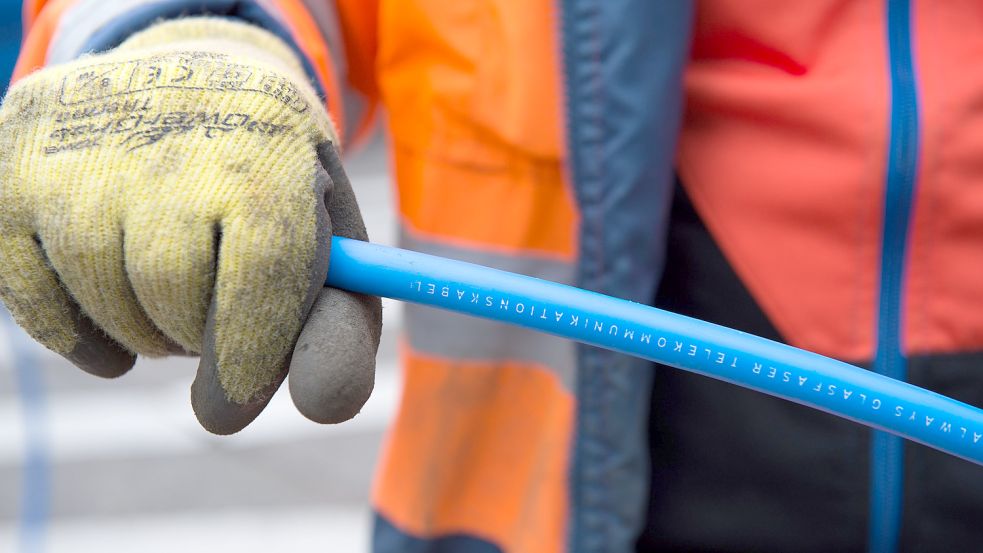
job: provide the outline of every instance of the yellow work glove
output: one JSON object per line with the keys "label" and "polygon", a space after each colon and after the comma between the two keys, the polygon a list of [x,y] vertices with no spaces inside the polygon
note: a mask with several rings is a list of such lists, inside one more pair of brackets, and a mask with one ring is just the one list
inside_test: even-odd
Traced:
{"label": "yellow work glove", "polygon": [[381,324],[380,300],[324,287],[331,234],[367,240],[356,202],[337,155],[332,124],[292,51],[275,36],[256,27],[221,19],[195,18],[157,24],[111,51],[39,71],[13,86],[0,109],[0,299],[32,337],[88,372],[109,378],[125,373],[138,355],[161,356],[174,352],[202,355],[191,396],[194,409],[205,429],[222,434],[239,431],[259,414],[290,369],[293,401],[306,416],[320,422],[339,422],[355,415],[371,392]]}

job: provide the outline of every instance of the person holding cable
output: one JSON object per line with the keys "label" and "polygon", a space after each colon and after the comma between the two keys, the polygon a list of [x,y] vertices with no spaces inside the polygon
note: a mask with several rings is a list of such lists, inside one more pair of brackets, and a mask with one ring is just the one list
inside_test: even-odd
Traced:
{"label": "person holding cable", "polygon": [[[402,245],[413,250],[478,263],[664,308],[840,359],[981,406],[983,379],[975,370],[983,345],[983,191],[973,184],[983,175],[983,81],[972,68],[983,39],[983,13],[969,2],[712,0],[463,0],[32,0],[24,5],[28,31],[0,119],[0,299],[29,334],[82,369],[104,378],[123,375],[140,355],[201,355],[190,401],[203,428],[222,435],[239,431],[258,416],[286,376],[297,410],[316,422],[337,423],[354,417],[371,392],[381,325],[380,299],[325,286],[331,236],[368,240],[340,152],[366,138],[384,108],[397,184]],[[456,314],[407,306],[403,400],[384,452],[373,498],[376,552],[619,553],[661,551],[969,551],[983,540],[983,471],[969,463],[808,408],[627,356]]]}

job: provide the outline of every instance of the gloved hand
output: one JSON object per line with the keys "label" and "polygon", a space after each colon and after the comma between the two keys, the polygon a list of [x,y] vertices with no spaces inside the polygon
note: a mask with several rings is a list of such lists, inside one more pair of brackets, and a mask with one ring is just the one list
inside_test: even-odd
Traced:
{"label": "gloved hand", "polygon": [[339,162],[331,121],[290,48],[270,33],[248,25],[219,19],[197,18],[161,23],[137,35],[113,51],[41,70],[12,87],[0,111],[0,299],[32,337],[88,372],[105,377],[120,376],[135,363],[135,354],[158,356],[183,352],[202,355],[191,396],[193,408],[205,429],[221,434],[236,432],[257,417],[290,369],[290,392],[299,410],[317,422],[339,422],[354,416],[371,393],[381,322],[380,300],[325,287],[331,234],[367,240],[353,192]]}

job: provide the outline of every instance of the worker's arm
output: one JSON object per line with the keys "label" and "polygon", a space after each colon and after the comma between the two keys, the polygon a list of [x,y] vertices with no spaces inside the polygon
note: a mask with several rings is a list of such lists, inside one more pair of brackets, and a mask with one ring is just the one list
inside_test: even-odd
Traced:
{"label": "worker's arm", "polygon": [[[151,17],[134,33],[118,28],[119,18],[89,29],[58,27],[71,8],[86,1],[49,3],[33,26],[18,69],[19,76],[0,112],[0,298],[31,336],[85,370],[103,376],[117,376],[132,367],[135,354],[156,355],[187,352],[203,356],[192,391],[192,404],[203,426],[217,433],[237,432],[259,414],[290,368],[292,397],[300,410],[315,421],[335,422],[353,417],[371,392],[381,318],[379,300],[323,287],[331,234],[366,240],[364,225],[338,157],[338,139],[321,95],[331,83],[289,33],[276,32],[276,20],[267,27],[245,17]],[[83,32],[89,45],[101,40],[120,43],[83,58],[60,53],[69,32]],[[42,32],[46,13],[53,21],[44,55],[31,54],[32,38]],[[214,2],[239,6],[249,2]]]}

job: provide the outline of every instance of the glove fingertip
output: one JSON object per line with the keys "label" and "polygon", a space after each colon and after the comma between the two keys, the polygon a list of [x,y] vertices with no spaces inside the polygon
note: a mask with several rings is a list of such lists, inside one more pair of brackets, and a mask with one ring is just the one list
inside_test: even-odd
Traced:
{"label": "glove fingertip", "polygon": [[73,350],[63,356],[81,370],[93,375],[104,378],[117,378],[128,372],[134,365],[136,361],[136,355],[126,349],[98,330],[88,318],[83,316],[77,316],[78,342]]}
{"label": "glove fingertip", "polygon": [[65,356],[72,364],[85,372],[98,377],[110,379],[120,377],[129,371],[134,365],[136,361],[136,356],[120,347],[113,344],[103,343],[92,341],[80,341],[76,348]]}
{"label": "glove fingertip", "polygon": [[374,378],[375,364],[374,359],[335,359],[330,363],[344,367],[343,375],[331,370],[320,356],[296,353],[289,384],[292,399],[299,412],[307,418],[321,424],[336,424],[350,420],[358,414],[369,398],[374,388]]}
{"label": "glove fingertip", "polygon": [[268,404],[273,395],[285,378],[287,371],[281,371],[271,384],[254,394],[251,400],[245,403],[237,403],[229,399],[228,394],[221,384],[213,355],[206,354],[202,356],[196,376],[191,388],[191,404],[199,423],[209,432],[219,435],[229,435],[239,432],[255,420]]}
{"label": "glove fingertip", "polygon": [[215,348],[215,306],[214,301],[208,311],[208,321],[205,327],[204,345],[194,382],[191,383],[191,407],[202,427],[213,434],[224,436],[238,432],[255,420],[263,410],[287,376],[286,366],[282,366],[271,382],[262,389],[251,394],[247,402],[239,403],[230,399],[219,374],[218,357]]}
{"label": "glove fingertip", "polygon": [[304,416],[315,422],[329,424],[344,422],[356,416],[369,398],[374,388],[376,356],[381,330],[381,308],[379,298],[350,293],[332,288],[324,288],[321,293],[295,347],[291,362],[289,385],[291,396],[296,407]]}

